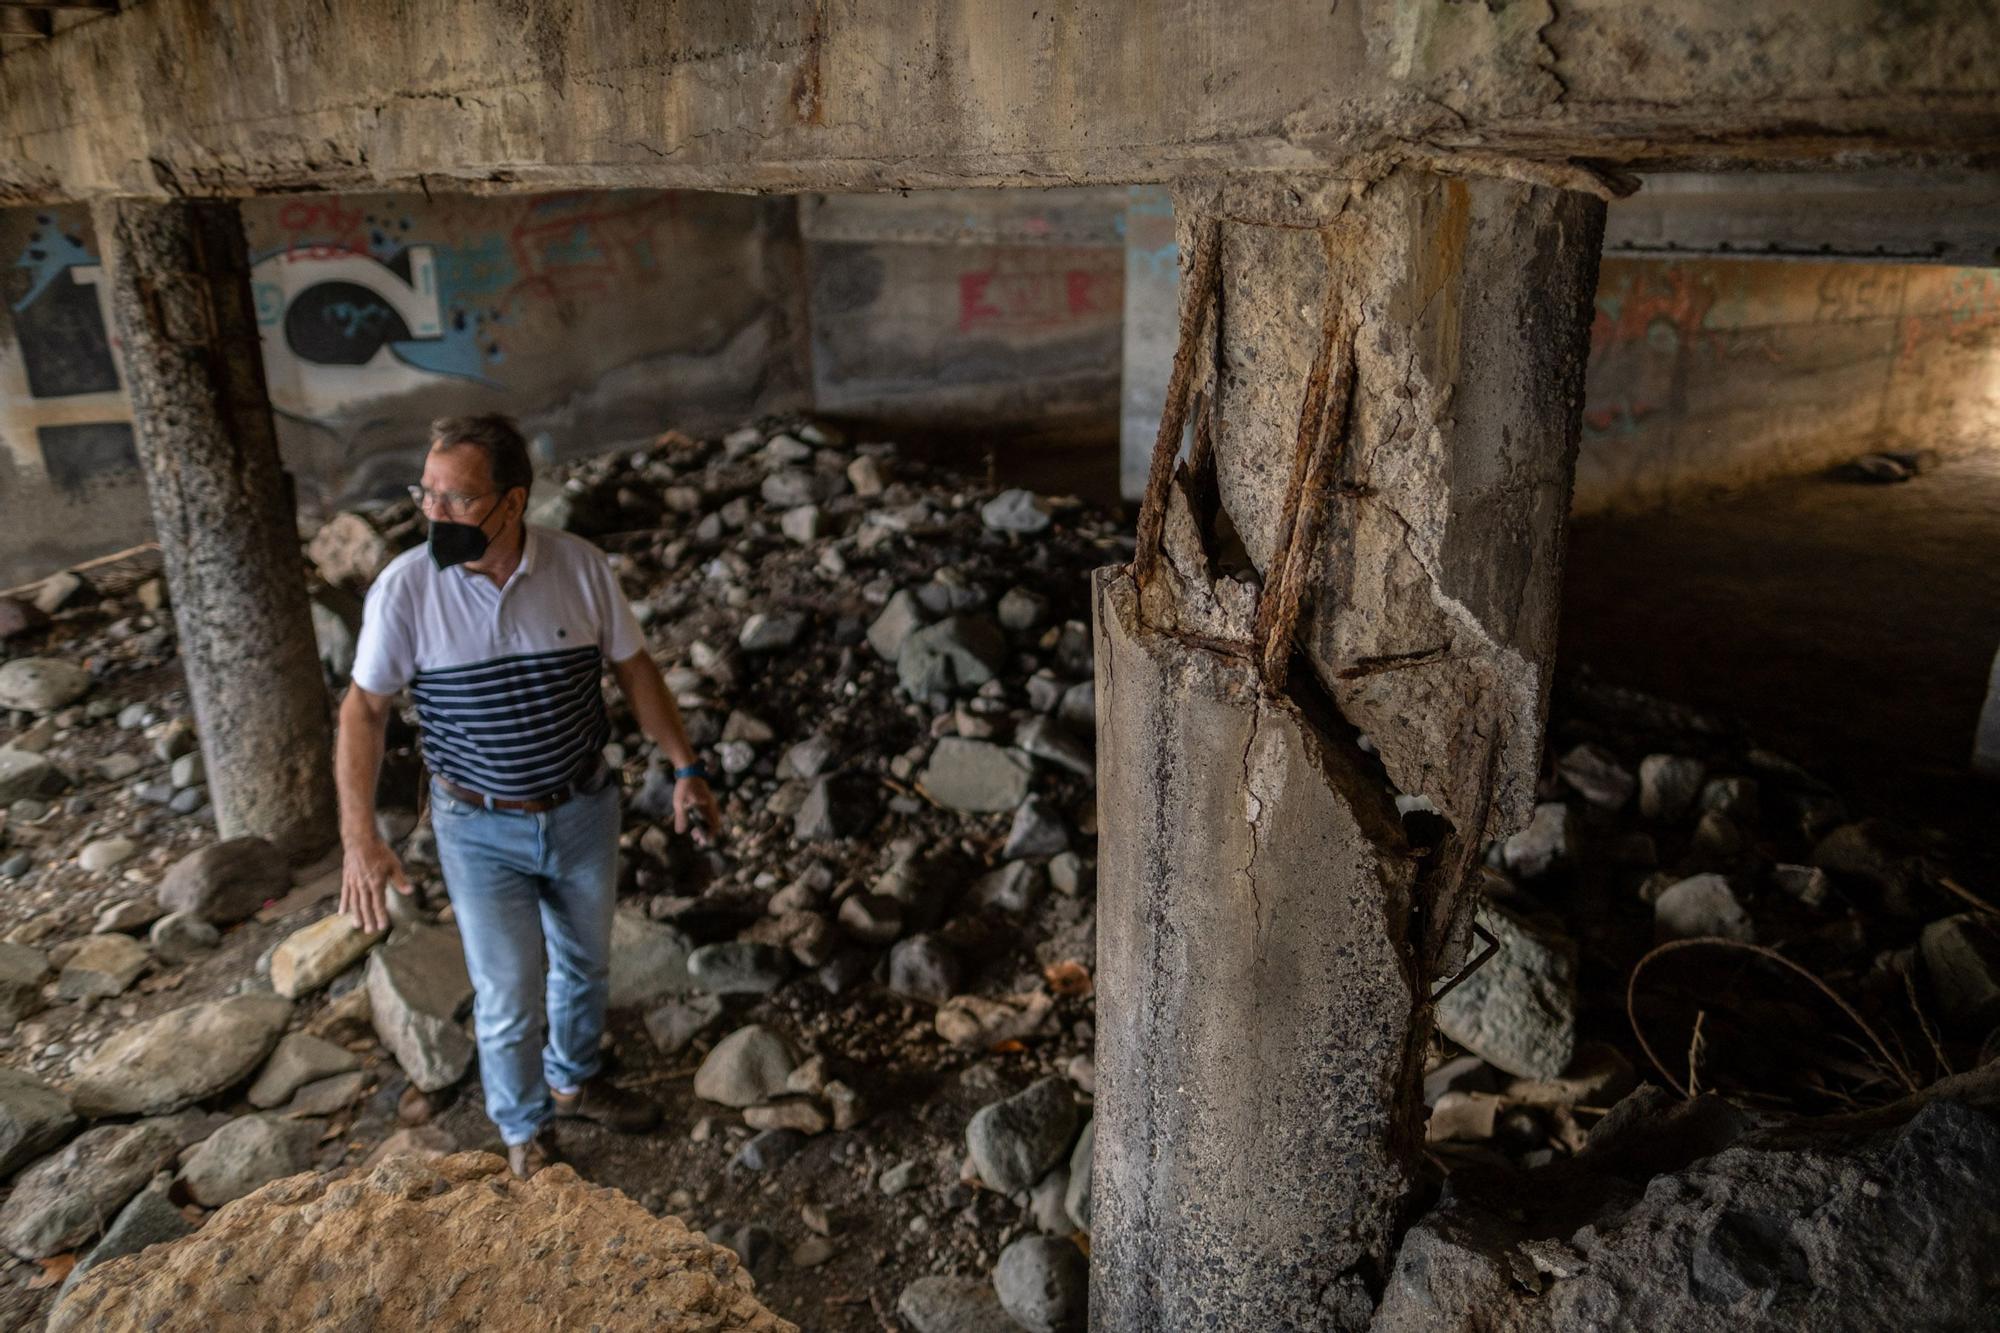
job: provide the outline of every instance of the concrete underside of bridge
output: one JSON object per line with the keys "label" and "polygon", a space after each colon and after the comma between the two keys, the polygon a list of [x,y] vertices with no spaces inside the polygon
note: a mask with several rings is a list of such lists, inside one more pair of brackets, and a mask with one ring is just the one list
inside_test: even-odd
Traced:
{"label": "concrete underside of bridge", "polygon": [[1994,150],[2000,137],[1990,73],[2000,52],[1990,8],[1973,0],[1907,5],[1864,0],[1634,4],[1621,0],[1302,4],[1286,0],[1081,6],[954,0],[792,0],[788,3],[526,0],[475,7],[444,0],[328,5],[312,0],[155,0],[0,60],[0,203],[123,194],[231,194],[452,184],[508,189],[636,185],[775,191],[1120,183],[1215,173],[1334,166],[1368,154],[1440,159],[1503,175],[1593,163],[1649,168],[1873,160]]}
{"label": "concrete underside of bridge", "polygon": [[[1175,469],[1171,428],[1134,568],[1103,573],[1097,590],[1102,844],[1094,1321],[1105,1329],[1356,1326],[1369,1318],[1405,1215],[1430,996],[1464,958],[1477,854],[1528,815],[1544,716],[1602,203],[1636,169],[1982,162],[2000,146],[2000,21],[1978,0],[1911,6],[1874,0],[1278,3],[1074,7],[956,1],[651,4],[636,0],[321,5],[303,0],[155,0],[0,61],[0,202],[399,187],[512,190],[639,185],[771,192],[1173,181],[1187,301],[1180,406],[1194,422],[1193,455]],[[271,487],[174,487],[169,436],[140,425],[159,521],[175,582],[184,642],[209,590],[241,589],[272,643],[311,641],[296,598],[260,594],[283,561],[273,543],[226,539]],[[318,682],[240,672],[191,684],[253,737],[307,715]],[[145,337],[142,305],[129,305],[133,378],[197,400],[184,340]],[[258,775],[273,822],[324,808],[297,764]],[[214,429],[272,467],[275,447],[233,400]],[[255,357],[217,334],[213,357]]]}

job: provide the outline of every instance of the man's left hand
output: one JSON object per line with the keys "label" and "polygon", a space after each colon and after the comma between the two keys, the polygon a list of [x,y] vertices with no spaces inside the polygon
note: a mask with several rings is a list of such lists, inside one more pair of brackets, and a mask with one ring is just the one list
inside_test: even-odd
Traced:
{"label": "man's left hand", "polygon": [[699,814],[705,827],[695,829],[695,842],[701,846],[707,846],[719,836],[722,825],[718,804],[706,781],[699,777],[686,777],[678,780],[675,785],[673,801],[675,831],[684,835],[690,831],[691,816]]}

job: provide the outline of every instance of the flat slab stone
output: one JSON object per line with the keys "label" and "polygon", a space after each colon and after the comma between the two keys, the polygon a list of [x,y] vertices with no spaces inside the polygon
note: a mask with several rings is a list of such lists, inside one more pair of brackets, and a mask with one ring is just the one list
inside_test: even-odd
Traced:
{"label": "flat slab stone", "polygon": [[993,743],[959,737],[947,737],[939,740],[917,782],[924,792],[941,805],[967,813],[1012,811],[1027,797],[1032,776],[1032,763],[1025,755]]}
{"label": "flat slab stone", "polygon": [[246,1094],[252,1105],[265,1110],[286,1102],[301,1085],[360,1068],[360,1059],[344,1048],[322,1038],[305,1033],[289,1033],[284,1036]]}
{"label": "flat slab stone", "polygon": [[415,927],[398,933],[369,956],[367,985],[375,1031],[417,1087],[431,1093],[457,1082],[468,1069],[476,1048],[459,1015],[472,997],[472,987],[457,932],[447,927]]}
{"label": "flat slab stone", "polygon": [[58,994],[61,999],[107,998],[122,994],[148,965],[152,957],[146,947],[127,935],[112,933],[87,936],[64,965],[58,981]]}
{"label": "flat slab stone", "polygon": [[250,993],[176,1009],[111,1036],[77,1066],[72,1079],[72,1100],[79,1113],[93,1117],[120,1115],[154,1115],[176,1110],[231,1087],[246,1078],[269,1054],[292,1013],[292,1002],[273,993]]}
{"label": "flat slab stone", "polygon": [[62,659],[25,657],[12,660],[0,667],[0,709],[12,709],[38,713],[53,712],[76,700],[89,690],[92,680],[90,672]]}
{"label": "flat slab stone", "polygon": [[335,913],[304,927],[283,939],[272,954],[271,977],[274,991],[289,998],[297,998],[323,987],[349,968],[383,937],[380,932],[365,932],[354,927],[344,914]]}
{"label": "flat slab stone", "polygon": [[47,797],[61,792],[67,785],[67,778],[53,763],[42,755],[7,746],[0,746],[0,803],[9,803],[22,799]]}
{"label": "flat slab stone", "polygon": [[0,942],[0,1024],[12,1025],[38,1012],[45,1006],[39,990],[49,975],[48,959],[43,952],[25,945]]}

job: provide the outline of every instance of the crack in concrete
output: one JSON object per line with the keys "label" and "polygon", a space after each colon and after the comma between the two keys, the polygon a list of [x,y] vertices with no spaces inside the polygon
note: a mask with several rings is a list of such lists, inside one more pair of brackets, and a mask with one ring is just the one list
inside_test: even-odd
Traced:
{"label": "crack in concrete", "polygon": [[1251,895],[1253,908],[1253,927],[1256,957],[1261,961],[1263,957],[1263,942],[1266,937],[1261,898],[1256,879],[1256,865],[1264,803],[1253,787],[1253,755],[1262,720],[1263,704],[1260,698],[1252,701],[1251,724],[1241,758],[1240,788],[1243,794],[1248,835],[1248,857],[1238,873],[1244,877]]}

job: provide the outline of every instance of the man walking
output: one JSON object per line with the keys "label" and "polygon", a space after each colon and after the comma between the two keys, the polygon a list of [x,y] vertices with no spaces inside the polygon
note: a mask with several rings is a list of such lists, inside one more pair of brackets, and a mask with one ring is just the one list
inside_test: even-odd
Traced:
{"label": "man walking", "polygon": [[392,697],[409,687],[417,709],[438,853],[474,988],[475,1031],[488,1111],[523,1179],[554,1158],[549,1123],[558,1116],[589,1119],[624,1132],[643,1132],[658,1123],[658,1107],[613,1086],[601,1073],[620,816],[618,779],[601,758],[610,730],[599,679],[608,661],[642,729],[675,764],[675,829],[685,834],[696,814],[717,830],[720,817],[677,710],[603,552],[573,535],[524,522],[533,470],[524,440],[510,419],[491,414],[435,421],[421,485],[410,488],[430,523],[428,543],[393,560],[368,592],[349,690],[340,709],[336,756],[344,862],[341,908],[364,930],[387,928],[386,887],[412,891],[403,868],[376,828],[375,797]]}

